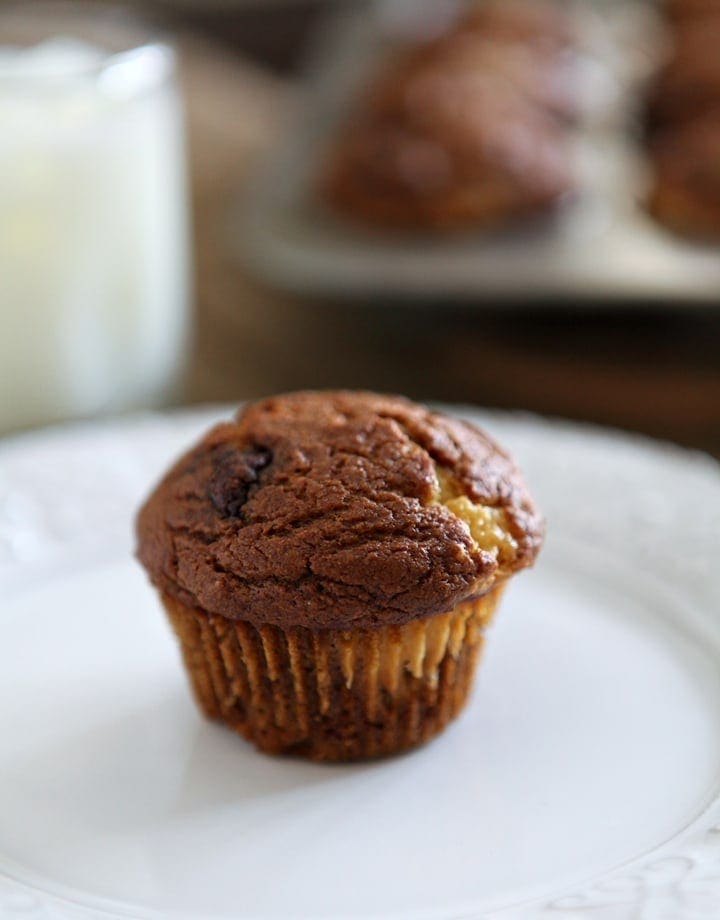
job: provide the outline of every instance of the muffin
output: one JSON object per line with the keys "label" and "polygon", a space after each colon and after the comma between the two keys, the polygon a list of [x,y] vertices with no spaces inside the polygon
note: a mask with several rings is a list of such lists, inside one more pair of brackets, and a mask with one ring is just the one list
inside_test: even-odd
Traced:
{"label": "muffin", "polygon": [[511,221],[551,212],[574,190],[575,181],[570,140],[561,126],[495,75],[464,71],[426,71],[412,75],[402,92],[396,83],[382,103],[376,98],[372,115],[356,119],[336,141],[325,162],[321,182],[321,196],[333,210],[354,221],[377,227],[423,230],[493,229]]}
{"label": "muffin", "polygon": [[651,214],[670,229],[685,236],[710,239],[720,239],[720,108],[714,112],[668,130],[655,138],[649,150],[654,174],[652,188],[647,205]]}
{"label": "muffin", "polygon": [[568,127],[580,117],[583,104],[570,20],[553,5],[506,0],[471,6],[456,22],[433,40],[400,43],[371,75],[324,157],[318,184],[320,197],[329,208],[347,219],[377,228],[428,231],[470,229],[489,230],[517,220],[551,212],[575,189],[574,140]]}
{"label": "muffin", "polygon": [[171,468],[141,508],[137,519],[138,557],[158,591],[177,638],[197,702],[207,717],[221,721],[266,752],[295,754],[317,760],[353,760],[395,753],[420,744],[438,733],[461,710],[469,691],[484,632],[509,576],[534,562],[542,541],[543,525],[512,458],[480,429],[396,397],[360,392],[303,392],[266,399],[242,409],[233,420],[216,426]]}

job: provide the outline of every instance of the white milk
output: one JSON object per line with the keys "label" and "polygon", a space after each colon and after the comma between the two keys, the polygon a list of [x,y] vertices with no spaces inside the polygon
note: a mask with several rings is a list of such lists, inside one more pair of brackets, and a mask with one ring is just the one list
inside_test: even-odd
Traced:
{"label": "white milk", "polygon": [[152,44],[111,58],[96,48],[67,39],[55,39],[29,49],[0,48],[0,431],[69,417],[157,404],[170,396],[182,368],[187,324],[187,226],[182,119],[173,80],[173,57],[170,49]]}

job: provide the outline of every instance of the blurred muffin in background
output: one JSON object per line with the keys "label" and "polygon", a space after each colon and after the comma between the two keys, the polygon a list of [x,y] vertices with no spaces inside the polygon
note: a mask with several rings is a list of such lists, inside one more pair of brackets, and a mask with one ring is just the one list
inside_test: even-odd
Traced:
{"label": "blurred muffin in background", "polygon": [[685,236],[701,239],[720,239],[720,108],[714,112],[668,130],[654,138],[649,149],[654,171],[654,181],[647,205],[651,214],[671,230]]}
{"label": "blurred muffin in background", "polygon": [[320,194],[328,206],[349,218],[372,225],[411,229],[491,228],[509,221],[552,210],[574,187],[571,135],[567,128],[581,113],[570,20],[557,5],[516,0],[499,0],[472,6],[435,39],[399,45],[369,81],[328,154],[320,181]]}
{"label": "blurred muffin in background", "polygon": [[536,44],[496,39],[484,33],[467,29],[459,29],[439,40],[400,50],[371,84],[363,104],[376,115],[396,114],[406,106],[421,103],[422,99],[416,87],[434,79],[459,79],[467,88],[474,78],[481,87],[494,78],[526,97],[528,101],[563,120],[574,123],[581,115],[582,101],[576,76],[576,57],[570,52],[547,53]]}
{"label": "blurred muffin in background", "polygon": [[574,187],[566,134],[558,123],[493,77],[481,81],[474,75],[449,79],[426,77],[414,86],[423,104],[407,106],[401,117],[370,119],[345,132],[335,146],[323,177],[323,196],[336,209],[357,220],[391,227],[449,229],[470,226],[483,228],[501,224],[511,219],[540,213],[553,207]]}

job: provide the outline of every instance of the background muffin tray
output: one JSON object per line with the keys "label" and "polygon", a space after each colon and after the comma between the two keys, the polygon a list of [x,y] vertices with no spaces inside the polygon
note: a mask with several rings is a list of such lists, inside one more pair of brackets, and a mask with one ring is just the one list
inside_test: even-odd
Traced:
{"label": "background muffin tray", "polygon": [[357,228],[326,212],[316,200],[315,183],[324,153],[364,77],[390,45],[406,4],[377,6],[374,13],[345,9],[330,21],[315,44],[299,117],[268,161],[240,210],[232,230],[247,266],[266,281],[298,294],[370,300],[379,296],[410,302],[451,298],[477,304],[558,301],[577,307],[604,304],[674,307],[678,302],[710,307],[720,304],[720,252],[717,246],[687,241],[671,234],[644,212],[641,203],[647,183],[645,158],[632,122],[659,38],[657,17],[650,4],[588,3],[575,5],[581,33],[580,78],[588,98],[588,114],[578,128],[574,156],[581,193],[554,216],[514,225],[501,232],[403,236]]}

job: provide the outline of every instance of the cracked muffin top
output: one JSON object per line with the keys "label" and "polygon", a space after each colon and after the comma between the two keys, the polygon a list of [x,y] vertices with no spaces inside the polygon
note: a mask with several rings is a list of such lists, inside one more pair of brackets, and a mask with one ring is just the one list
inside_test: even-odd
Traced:
{"label": "cracked muffin top", "polygon": [[401,397],[340,391],[302,392],[268,398],[240,410],[234,420],[217,425],[170,469],[143,505],[137,520],[138,557],[158,588],[186,604],[233,619],[284,627],[343,628],[398,624],[451,609],[458,602],[487,591],[519,569],[531,565],[542,543],[543,524],[513,461],[487,434],[469,423],[428,410]]}
{"label": "cracked muffin top", "polygon": [[[476,46],[448,61],[398,62],[378,79],[325,156],[317,190],[329,208],[357,221],[397,228],[435,228],[458,229],[468,225],[482,226],[553,209],[574,191],[575,181],[571,140],[564,125],[547,110],[567,107],[558,95],[567,98],[567,82],[554,64],[547,68],[534,60],[537,55],[523,51],[502,55],[488,42],[482,55]],[[501,59],[502,66],[487,66],[488,58]]]}

